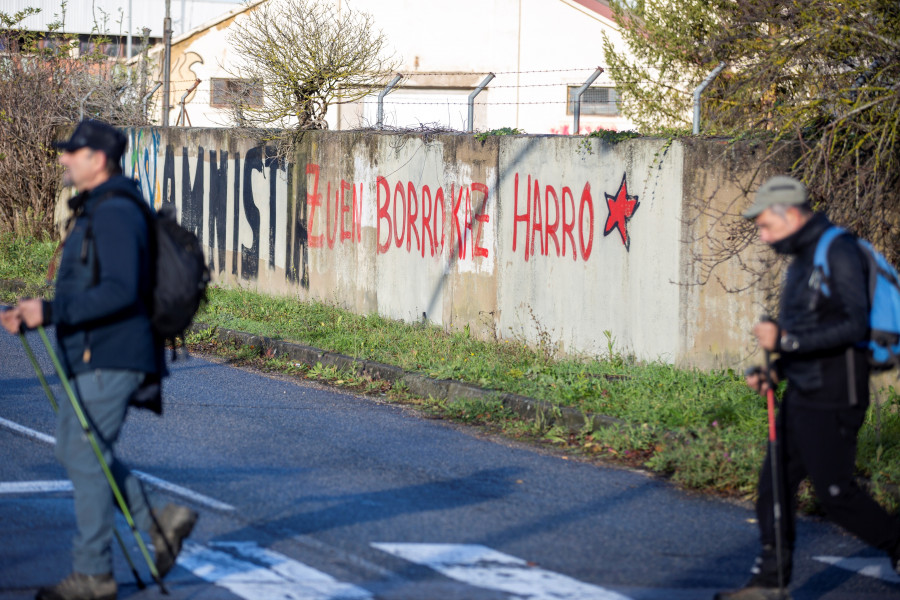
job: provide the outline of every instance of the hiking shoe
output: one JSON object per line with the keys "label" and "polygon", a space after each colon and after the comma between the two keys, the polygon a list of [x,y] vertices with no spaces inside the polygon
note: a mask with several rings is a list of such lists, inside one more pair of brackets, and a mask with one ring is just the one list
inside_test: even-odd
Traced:
{"label": "hiking shoe", "polygon": [[893,550],[889,552],[889,556],[892,568],[900,575],[900,543],[898,543]]}
{"label": "hiking shoe", "polygon": [[160,578],[164,577],[173,567],[182,547],[183,540],[189,536],[198,518],[198,513],[186,507],[168,503],[162,511],[153,510],[154,523],[149,532],[155,553],[155,565]]}
{"label": "hiking shoe", "polygon": [[774,588],[754,586],[749,586],[736,590],[718,593],[714,596],[714,600],[790,600],[790,594],[785,590],[783,591],[778,588]]}
{"label": "hiking shoe", "polygon": [[117,585],[111,574],[90,575],[74,572],[54,586],[40,588],[36,596],[36,600],[115,600],[117,596]]}
{"label": "hiking shoe", "polygon": [[[742,588],[730,591],[720,592],[714,596],[714,600],[790,600],[790,595],[785,588],[780,588],[778,584],[779,580],[774,560],[774,552],[771,547],[765,546],[761,555],[757,557],[751,571],[751,577]],[[783,568],[786,574],[784,581],[788,581],[792,570],[791,565],[787,564]]]}

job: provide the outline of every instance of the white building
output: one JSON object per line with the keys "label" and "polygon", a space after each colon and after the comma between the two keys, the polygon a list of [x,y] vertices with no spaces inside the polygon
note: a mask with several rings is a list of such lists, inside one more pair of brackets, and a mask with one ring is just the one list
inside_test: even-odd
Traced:
{"label": "white building", "polygon": [[[163,39],[163,27],[165,15],[165,0],[65,0],[0,0],[0,10],[10,15],[28,8],[40,9],[38,13],[23,20],[24,29],[31,31],[47,31],[51,23],[63,22],[65,33],[78,35],[82,41],[82,50],[86,50],[92,36],[102,35],[111,39],[104,49],[110,56],[125,57],[129,32],[132,38],[132,56],[140,51],[140,42],[147,27],[151,45]],[[170,13],[173,35],[180,35],[201,25],[239,5],[241,0],[170,0]]]}
{"label": "white building", "polygon": [[[609,7],[603,0],[460,0],[450,3],[422,0],[357,0],[351,7],[369,12],[402,61],[398,71],[404,77],[384,101],[384,126],[391,127],[437,126],[465,131],[468,119],[467,97],[490,72],[496,76],[475,99],[474,130],[486,130],[511,127],[530,133],[571,134],[573,126],[573,91],[605,63],[602,45],[604,32],[615,44],[622,44]],[[264,0],[240,6],[173,39],[170,124],[183,123],[196,127],[225,126],[231,123],[221,95],[236,83],[228,72],[235,59],[227,40],[232,25]],[[581,134],[598,129],[622,130],[631,128],[631,122],[619,115],[616,91],[607,73],[602,73],[582,98]],[[360,103],[330,106],[326,119],[331,129],[352,129],[376,124],[376,91]],[[158,123],[162,102],[161,93],[154,95],[155,117]],[[161,64],[161,46],[156,46],[150,53]],[[333,0],[340,10],[346,10],[347,0]],[[189,95],[183,95],[199,78],[200,82]],[[185,115],[179,120],[183,96]]]}

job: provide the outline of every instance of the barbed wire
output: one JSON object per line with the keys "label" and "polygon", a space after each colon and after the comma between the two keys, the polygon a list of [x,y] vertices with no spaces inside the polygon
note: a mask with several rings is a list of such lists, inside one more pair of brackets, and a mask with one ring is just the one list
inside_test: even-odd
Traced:
{"label": "barbed wire", "polygon": [[[428,102],[406,101],[392,101],[388,95],[382,103],[386,106],[396,106],[400,105],[417,106],[469,106],[467,101],[442,101]],[[562,100],[503,102],[480,101],[476,100],[473,105],[478,106],[526,105],[555,105],[574,104],[571,100]],[[211,100],[213,94],[208,90],[196,90],[187,102],[188,106],[192,104],[196,106],[198,97]],[[616,100],[599,100],[588,102],[592,105],[611,105],[621,103]],[[344,103],[346,104],[378,105],[376,100],[361,100],[360,101]],[[178,106],[181,102],[177,102],[172,106]],[[226,105],[228,102],[216,103]]]}
{"label": "barbed wire", "polygon": [[[588,68],[551,69],[543,70],[511,71],[490,71],[495,75],[525,74],[544,73],[576,72],[587,71],[594,72],[598,67],[592,67]],[[435,72],[423,72],[416,71],[408,73],[398,73],[406,77],[419,75],[430,76],[459,75],[488,75],[488,71],[479,72],[473,71],[449,72],[433,71]]]}
{"label": "barbed wire", "polygon": [[[540,70],[514,71],[485,71],[481,72],[471,71],[444,71],[424,72],[416,71],[404,73],[399,71],[398,73],[405,78],[416,76],[453,76],[476,75],[486,75],[491,73],[496,76],[503,75],[526,74],[551,73],[582,72],[595,71],[596,67],[592,68],[556,69]],[[170,83],[181,82],[187,82],[191,83],[195,80],[171,80]],[[226,76],[221,79],[228,79]]]}
{"label": "barbed wire", "polygon": [[[405,73],[398,72],[404,79],[394,88],[394,92],[404,91],[408,94],[428,91],[435,92],[439,91],[456,96],[454,100],[433,100],[410,98],[394,102],[389,94],[384,99],[382,104],[389,107],[416,106],[468,107],[470,102],[459,98],[460,94],[465,93],[466,87],[451,90],[445,87],[427,87],[406,84],[411,78],[426,77],[481,76],[490,72],[460,71],[417,71]],[[226,100],[214,102],[224,90],[219,93],[212,80],[235,80],[231,77],[212,77],[205,80],[205,89],[197,89],[191,92],[186,104],[198,108],[202,105],[209,105],[219,109],[226,108],[232,103]],[[480,107],[493,106],[572,106],[575,102],[570,98],[559,98],[556,91],[551,93],[559,99],[494,101],[479,99],[472,103]],[[488,85],[484,91],[499,90],[525,90],[543,88],[573,88],[583,84],[580,80],[571,82],[559,81],[548,83],[504,83],[500,85]],[[493,71],[489,73],[497,76],[595,72],[597,67],[540,69],[517,71]],[[178,110],[181,104],[180,97],[196,80],[196,78],[171,80],[173,100],[173,110]],[[372,97],[382,88],[373,86],[371,94],[362,99],[351,102],[335,102],[335,104],[361,105],[376,106],[380,104]],[[586,104],[604,107],[612,107],[621,104],[620,100],[583,101]],[[594,89],[609,89],[615,86],[610,81],[591,86]],[[547,94],[533,94],[541,97]]]}
{"label": "barbed wire", "polygon": [[[501,105],[535,105],[558,104],[573,104],[573,102],[564,100],[560,101],[530,101],[508,102],[474,102],[474,106]],[[468,102],[392,102],[385,100],[383,105],[433,105],[446,106],[451,105],[464,106],[468,106]],[[615,104],[617,101],[593,101],[589,104]],[[377,105],[377,101],[363,101],[359,104],[364,104]]]}
{"label": "barbed wire", "polygon": [[[490,85],[485,88],[489,90],[496,89],[510,88],[543,87],[550,87],[571,86],[576,84],[562,83],[553,83],[551,84],[531,84],[509,85]],[[417,89],[414,87],[401,86],[407,89]]]}
{"label": "barbed wire", "polygon": [[[505,75],[555,73],[593,72],[597,67],[590,68],[574,68],[516,71],[495,71],[489,72],[496,76]],[[487,71],[478,72],[472,71],[427,71],[421,72],[415,71],[406,73],[398,73],[405,79],[417,76],[427,76],[434,77],[468,75],[488,75]],[[553,83],[532,84],[522,83],[511,85],[487,85],[486,89],[541,87],[552,87],[566,85],[576,85],[576,82],[570,83],[557,82]],[[619,85],[649,83],[659,84],[659,82],[649,78],[641,81],[618,81]],[[170,80],[170,84],[193,84],[195,79],[180,79],[178,80]],[[233,80],[238,78],[228,77],[214,77],[203,80],[204,82],[210,79]],[[395,88],[406,88],[401,82]],[[602,84],[593,87],[609,87]],[[382,88],[373,86],[373,90]],[[577,84],[581,84],[580,80]]]}
{"label": "barbed wire", "polygon": [[[548,73],[564,73],[591,72],[595,71],[597,67],[585,68],[548,69],[540,70],[510,71],[484,71],[480,72],[474,71],[424,71],[402,72],[396,73],[407,79],[413,77],[423,76],[434,77],[454,76],[477,75],[485,75],[492,74],[496,76],[509,75],[541,74]],[[195,79],[189,79],[185,80],[170,80],[170,84],[179,83],[193,83]],[[553,84],[531,84],[532,86],[551,85],[562,85],[558,83]],[[214,77],[211,79],[234,79],[229,77]],[[501,86],[491,85],[490,88],[505,87],[516,87],[514,86]]]}
{"label": "barbed wire", "polygon": [[[489,90],[493,89],[510,88],[550,87],[569,86],[580,85],[580,83],[572,83],[558,82],[556,83],[506,85],[488,85],[485,89]],[[193,84],[195,80],[177,80],[175,81],[171,81],[170,84]],[[410,86],[399,84],[393,88],[396,89],[420,89],[416,86]],[[598,86],[590,86],[593,87],[610,87],[608,86],[600,85]],[[374,90],[380,88],[372,88]]]}

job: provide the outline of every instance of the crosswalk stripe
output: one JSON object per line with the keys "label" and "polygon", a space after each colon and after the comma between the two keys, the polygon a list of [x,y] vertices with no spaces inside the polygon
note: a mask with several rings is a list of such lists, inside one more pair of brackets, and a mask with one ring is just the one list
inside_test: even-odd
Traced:
{"label": "crosswalk stripe", "polygon": [[[236,510],[233,506],[148,474],[134,469],[133,474],[140,479],[154,486],[198,504],[216,510],[229,512]],[[50,445],[55,445],[56,441],[54,437],[5,419],[0,418],[0,426],[7,428],[34,439]]]}
{"label": "crosswalk stripe", "polygon": [[67,480],[52,480],[48,481],[28,481],[6,482],[0,482],[0,495],[5,494],[22,494],[49,493],[72,492],[73,488],[71,481]]}
{"label": "crosswalk stripe", "polygon": [[452,579],[478,587],[492,589],[514,594],[518,600],[630,600],[629,598],[611,590],[585,583],[564,575],[531,566],[522,559],[502,553],[481,545],[456,544],[372,543],[373,547],[408,561],[429,567]]}
{"label": "crosswalk stripe", "polygon": [[329,575],[272,550],[261,548],[254,542],[214,542],[215,550],[188,540],[178,558],[177,563],[195,575],[240,597],[249,600],[370,600],[374,597],[369,591],[354,585],[338,581]]}
{"label": "crosswalk stripe", "polygon": [[880,558],[844,557],[830,556],[815,556],[814,559],[858,574],[883,580],[892,583],[900,583],[900,576],[892,567],[889,559],[885,557]]}
{"label": "crosswalk stripe", "polygon": [[132,473],[138,478],[147,483],[198,504],[216,510],[227,512],[235,511],[235,507],[229,504],[222,502],[189,489],[172,483],[138,470],[132,470]]}
{"label": "crosswalk stripe", "polygon": [[52,445],[55,445],[55,438],[51,436],[26,427],[12,421],[0,417],[0,425],[24,435],[45,443]]}

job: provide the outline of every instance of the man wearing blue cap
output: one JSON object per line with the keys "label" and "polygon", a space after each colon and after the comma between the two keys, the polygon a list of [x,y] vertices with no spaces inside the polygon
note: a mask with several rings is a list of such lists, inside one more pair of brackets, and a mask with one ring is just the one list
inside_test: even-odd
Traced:
{"label": "man wearing blue cap", "polygon": [[[55,325],[63,365],[86,413],[105,458],[124,496],[137,526],[150,534],[157,569],[162,577],[172,568],[183,541],[192,529],[198,514],[188,508],[171,504],[159,511],[151,509],[140,483],[112,453],[131,397],[147,376],[165,374],[164,343],[153,334],[148,308],[152,294],[151,247],[147,220],[138,202],[144,202],[136,182],[122,175],[119,163],[127,144],[124,133],[102,121],[86,120],[79,123],[69,140],[54,144],[62,151],[58,161],[65,169],[63,182],[81,192],[68,202],[74,214],[63,247],[53,300],[23,299],[14,308],[1,314],[3,327],[15,334],[23,326]],[[114,530],[114,504],[111,489],[70,403],[60,403],[55,453],[73,482],[77,531],[73,546],[73,573],[56,585],[39,590],[37,600],[105,600],[117,598],[117,586],[113,577],[111,543]]]}
{"label": "man wearing blue cap", "polygon": [[[761,469],[756,507],[762,550],[751,571],[751,578],[744,588],[715,595],[716,600],[764,600],[789,598],[786,588],[790,580],[795,536],[796,493],[802,480],[808,477],[828,518],[869,544],[889,554],[892,567],[900,573],[900,520],[891,516],[855,483],[857,434],[864,421],[869,401],[869,366],[864,343],[869,336],[867,265],[855,239],[848,235],[837,236],[829,248],[827,258],[831,272],[827,282],[833,293],[821,294],[820,274],[813,261],[819,239],[832,225],[825,215],[812,210],[805,185],[791,176],[775,176],[764,183],[757,192],[754,203],[742,216],[755,222],[759,239],[778,253],[792,257],[781,291],[778,322],[765,319],[752,330],[762,351],[780,355],[774,367],[778,378],[788,381],[777,420],[777,444],[774,478],[772,456],[767,456]],[[749,371],[746,383],[765,396],[772,376],[761,369]]]}

